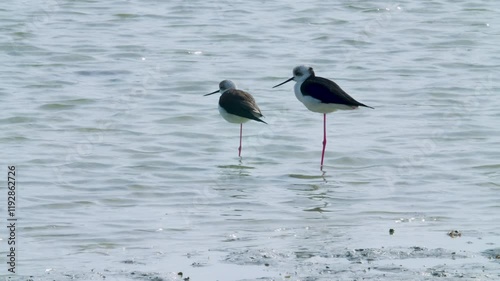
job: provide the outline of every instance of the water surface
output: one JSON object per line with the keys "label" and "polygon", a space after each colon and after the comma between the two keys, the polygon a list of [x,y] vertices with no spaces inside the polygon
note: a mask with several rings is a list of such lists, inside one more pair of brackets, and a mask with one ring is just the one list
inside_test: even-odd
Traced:
{"label": "water surface", "polygon": [[[4,106],[0,118],[3,168],[15,164],[18,171],[18,280],[180,280],[187,277],[194,280],[434,280],[442,277],[493,280],[499,278],[500,230],[498,219],[500,194],[498,110],[500,103],[494,94],[500,89],[496,76],[500,62],[498,5],[490,1],[462,2],[439,0],[422,2],[344,1],[337,3],[287,1],[269,2],[191,1],[50,1],[12,3],[0,9],[1,61],[0,100]],[[322,115],[310,112],[295,99],[291,83],[272,90],[272,86],[290,77],[293,66],[310,63],[317,75],[332,79],[356,99],[376,108],[334,113],[328,116],[328,140],[324,172],[319,169],[322,135]],[[269,124],[245,123],[242,158],[237,157],[239,126],[225,122],[217,111],[218,96],[201,96],[215,90],[222,79],[231,79],[255,97]],[[2,230],[0,255],[6,257],[8,234]],[[446,233],[458,229],[463,236],[451,239]],[[0,210],[6,215],[5,203]]]}

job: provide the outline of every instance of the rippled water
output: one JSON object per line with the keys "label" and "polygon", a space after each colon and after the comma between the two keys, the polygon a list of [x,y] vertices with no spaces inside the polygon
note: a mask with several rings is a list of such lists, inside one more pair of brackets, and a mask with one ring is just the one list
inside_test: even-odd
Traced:
{"label": "rippled water", "polygon": [[[65,280],[201,280],[431,280],[443,277],[488,280],[500,278],[499,262],[500,252],[500,150],[498,83],[500,6],[494,1],[345,1],[328,3],[296,1],[62,1],[14,2],[0,9],[1,60],[0,111],[2,163],[5,176],[9,165],[17,165],[18,219],[18,280]],[[308,111],[294,96],[291,83],[272,90],[272,86],[291,76],[291,68],[302,63],[313,65],[317,75],[333,79],[356,99],[376,108],[328,114],[328,143],[323,174],[319,169],[322,135],[322,116]],[[237,157],[239,126],[225,122],[217,111],[218,96],[201,96],[216,89],[222,79],[230,79],[254,95],[269,124],[251,122],[244,124],[243,159]],[[7,256],[7,232],[2,230],[0,255]],[[448,231],[459,230],[463,236],[450,239]],[[7,209],[4,202],[0,207],[4,226]],[[8,274],[4,261],[0,273]]]}

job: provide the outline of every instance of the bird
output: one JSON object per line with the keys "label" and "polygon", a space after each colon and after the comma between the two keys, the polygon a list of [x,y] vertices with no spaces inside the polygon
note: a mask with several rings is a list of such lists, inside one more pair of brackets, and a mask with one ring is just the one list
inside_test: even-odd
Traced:
{"label": "bird", "polygon": [[220,92],[221,94],[219,101],[218,108],[221,116],[228,122],[240,124],[240,141],[238,149],[238,156],[241,157],[242,143],[242,124],[250,120],[253,120],[267,124],[266,122],[261,119],[263,115],[256,103],[252,95],[245,91],[236,89],[236,84],[230,80],[224,80],[219,83],[219,90],[203,95],[206,96]]}
{"label": "bird", "polygon": [[313,112],[322,113],[324,117],[323,133],[324,133],[322,154],[321,159],[321,170],[323,167],[325,150],[327,141],[326,132],[326,114],[339,110],[351,110],[362,107],[374,108],[357,101],[340,88],[336,83],[328,79],[316,76],[312,67],[304,65],[298,65],[293,70],[293,77],[273,87],[275,88],[293,80],[296,82],[294,89],[295,95],[299,101],[303,103],[306,107],[308,109]]}

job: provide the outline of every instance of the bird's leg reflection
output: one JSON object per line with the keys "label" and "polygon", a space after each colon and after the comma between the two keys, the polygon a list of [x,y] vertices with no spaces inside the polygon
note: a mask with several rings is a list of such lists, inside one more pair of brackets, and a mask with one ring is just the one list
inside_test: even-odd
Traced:
{"label": "bird's leg reflection", "polygon": [[327,183],[328,183],[327,179],[326,178],[326,171],[323,171],[323,169],[321,169],[322,175],[321,176],[324,182]]}
{"label": "bird's leg reflection", "polygon": [[238,155],[240,158],[240,164],[241,162],[241,158],[242,142],[242,122],[240,125],[240,141],[238,151],[239,151]]}

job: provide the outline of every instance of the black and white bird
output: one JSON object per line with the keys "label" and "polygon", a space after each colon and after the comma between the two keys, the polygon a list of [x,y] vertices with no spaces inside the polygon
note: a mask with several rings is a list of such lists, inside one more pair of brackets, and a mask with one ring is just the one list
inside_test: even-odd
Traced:
{"label": "black and white bird", "polygon": [[361,106],[364,107],[373,108],[357,101],[350,96],[333,81],[320,77],[315,76],[313,68],[305,65],[301,65],[293,68],[293,77],[273,87],[274,88],[293,80],[297,82],[294,87],[295,94],[298,100],[304,104],[309,110],[314,112],[323,113],[324,117],[324,132],[323,147],[321,159],[321,168],[323,167],[323,163],[326,144],[326,114],[339,110],[352,110]]}
{"label": "black and white bird", "polygon": [[260,119],[263,116],[252,95],[244,91],[236,89],[236,85],[230,80],[224,80],[219,83],[219,90],[203,95],[206,96],[220,92],[221,94],[218,108],[221,115],[225,120],[231,123],[236,123],[240,124],[240,144],[238,150],[240,154],[237,155],[241,157],[242,141],[242,124],[250,120],[253,120],[267,124],[266,122]]}

